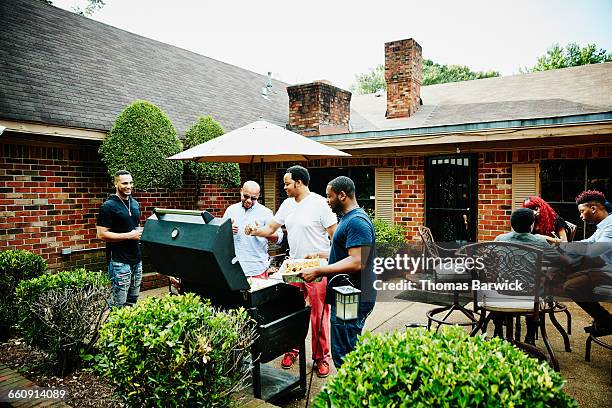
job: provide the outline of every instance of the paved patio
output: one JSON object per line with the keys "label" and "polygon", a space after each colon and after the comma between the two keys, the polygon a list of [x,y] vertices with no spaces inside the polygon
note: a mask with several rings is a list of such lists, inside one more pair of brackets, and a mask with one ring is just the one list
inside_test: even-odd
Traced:
{"label": "paved patio", "polygon": [[[609,384],[612,353],[594,344],[592,351],[591,362],[584,361],[584,356],[586,336],[582,328],[590,324],[590,317],[576,305],[572,303],[568,307],[572,315],[572,334],[570,338],[572,353],[565,352],[561,337],[553,326],[549,322],[547,329],[552,346],[559,361],[562,376],[568,381],[565,387],[568,394],[575,398],[581,407],[591,407],[595,408],[612,407],[612,390]],[[377,303],[372,313],[368,318],[366,324],[366,330],[378,333],[404,329],[407,323],[426,323],[425,312],[436,306],[427,304],[407,301]],[[319,391],[327,379],[319,379],[315,374],[310,396],[311,400]],[[289,408],[305,407],[305,399],[290,399],[279,405]],[[164,296],[167,292],[167,288],[160,288],[154,290],[143,292],[143,296]],[[311,357],[310,338],[310,332],[306,342],[307,357]],[[542,341],[538,340],[536,344],[540,349],[545,350]],[[332,362],[330,377],[337,374]],[[566,326],[564,316],[560,315],[559,320],[564,327]],[[308,361],[308,380],[312,367],[312,363]],[[280,368],[280,358],[268,364],[277,364]],[[291,369],[294,375],[298,375],[297,366]]]}

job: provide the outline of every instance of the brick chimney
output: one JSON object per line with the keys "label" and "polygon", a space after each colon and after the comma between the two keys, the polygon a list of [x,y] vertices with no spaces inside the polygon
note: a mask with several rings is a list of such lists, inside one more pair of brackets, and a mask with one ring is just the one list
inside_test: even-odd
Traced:
{"label": "brick chimney", "polygon": [[422,50],[420,45],[412,39],[406,39],[385,43],[385,78],[387,85],[387,102],[386,119],[408,117],[416,112],[420,104],[420,88],[422,76]]}
{"label": "brick chimney", "polygon": [[316,81],[312,83],[296,85],[287,87],[289,99],[289,123],[287,128],[305,136],[310,136],[343,133],[349,133],[350,105],[351,93],[332,85],[327,81]]}

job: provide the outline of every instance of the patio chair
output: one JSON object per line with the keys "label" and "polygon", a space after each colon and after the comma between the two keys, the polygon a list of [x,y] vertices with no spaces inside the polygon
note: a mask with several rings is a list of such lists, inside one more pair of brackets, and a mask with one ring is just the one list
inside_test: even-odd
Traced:
{"label": "patio chair", "polygon": [[[585,361],[590,362],[591,360],[591,350],[592,342],[612,352],[612,342],[610,341],[607,342],[603,340],[604,337],[609,340],[612,334],[608,333],[601,334],[596,332],[590,332],[588,338],[587,336],[585,351]],[[606,285],[596,287],[593,291],[594,297],[602,297],[605,299],[610,299],[612,296],[612,286]],[[610,384],[612,387],[612,362],[611,360]]]}
{"label": "patio chair", "polygon": [[482,283],[499,284],[516,282],[521,283],[523,287],[499,287],[490,289],[476,290],[476,296],[480,317],[478,323],[471,333],[472,337],[491,320],[494,315],[500,317],[506,329],[506,340],[529,353],[541,359],[546,359],[545,355],[533,346],[528,345],[515,338],[513,331],[513,325],[516,318],[522,316],[531,316],[539,329],[544,343],[549,356],[549,360],[555,371],[559,371],[559,365],[546,333],[545,320],[546,313],[542,313],[546,307],[541,298],[542,267],[542,251],[526,245],[507,242],[484,242],[464,246],[461,251],[469,257],[481,260],[482,267],[475,269],[478,279]]}
{"label": "patio chair", "polygon": [[[568,336],[566,335],[571,335],[572,329],[572,316],[565,304],[553,300],[551,295],[546,301],[548,313],[552,323],[562,336],[564,341],[565,349],[567,352],[571,352],[571,348]],[[577,229],[577,225],[570,222],[566,221],[568,227],[567,236],[568,242],[573,242]],[[555,313],[561,313],[559,312],[566,314],[567,324],[567,331],[564,330],[556,318]],[[536,337],[537,339],[537,332]]]}
{"label": "patio chair", "polygon": [[[428,321],[427,328],[430,329],[433,321],[438,324],[437,329],[443,324],[465,326],[475,326],[477,322],[474,311],[467,309],[459,302],[459,290],[453,290],[453,302],[451,305],[432,309],[426,313]],[[422,240],[424,247],[424,251],[426,258],[457,258],[456,251],[440,247],[436,244],[429,228],[422,226],[418,226],[418,233]],[[466,270],[461,271],[457,269],[457,266],[453,263],[450,268],[445,268],[439,265],[432,270],[435,283],[470,283],[472,279],[471,272]],[[456,322],[448,320],[453,312],[459,312],[469,319],[467,322]],[[437,316],[443,314],[442,318]]]}

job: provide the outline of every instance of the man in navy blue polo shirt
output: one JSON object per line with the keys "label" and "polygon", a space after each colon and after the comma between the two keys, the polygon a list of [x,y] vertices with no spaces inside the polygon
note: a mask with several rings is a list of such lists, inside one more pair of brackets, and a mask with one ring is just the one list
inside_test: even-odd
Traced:
{"label": "man in navy blue polo shirt", "polygon": [[329,206],[341,217],[332,239],[331,250],[329,254],[310,254],[314,256],[330,257],[326,266],[303,269],[302,276],[305,281],[309,282],[320,276],[327,276],[331,286],[339,286],[347,284],[340,279],[334,279],[333,275],[342,274],[348,274],[351,284],[362,291],[357,320],[345,321],[336,319],[335,305],[333,301],[330,315],[331,327],[331,345],[332,357],[336,368],[340,367],[346,354],[355,348],[357,338],[361,333],[367,317],[373,309],[376,294],[372,286],[374,278],[372,265],[375,254],[375,246],[376,238],[373,224],[364,210],[359,207],[356,199],[354,182],[346,176],[340,176],[331,181],[327,186],[326,193]]}
{"label": "man in navy blue polo shirt", "polygon": [[120,170],[114,174],[114,182],[116,189],[116,193],[110,196],[103,204],[100,209],[97,220],[97,237],[107,243],[107,249],[110,253],[108,274],[112,284],[112,306],[119,307],[134,305],[138,299],[142,275],[142,266],[139,242],[142,232],[138,227],[140,219],[140,209],[139,204],[132,196],[133,182],[131,174],[125,170]]}

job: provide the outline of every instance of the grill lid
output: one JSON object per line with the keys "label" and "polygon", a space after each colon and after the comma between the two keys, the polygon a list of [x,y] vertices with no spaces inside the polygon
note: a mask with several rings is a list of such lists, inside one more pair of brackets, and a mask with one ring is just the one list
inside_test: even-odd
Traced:
{"label": "grill lid", "polygon": [[141,240],[145,254],[150,258],[159,273],[180,278],[186,281],[211,291],[231,292],[249,289],[249,285],[239,263],[236,260],[231,225],[231,220],[216,218],[206,211],[194,211],[156,208],[146,222]]}

